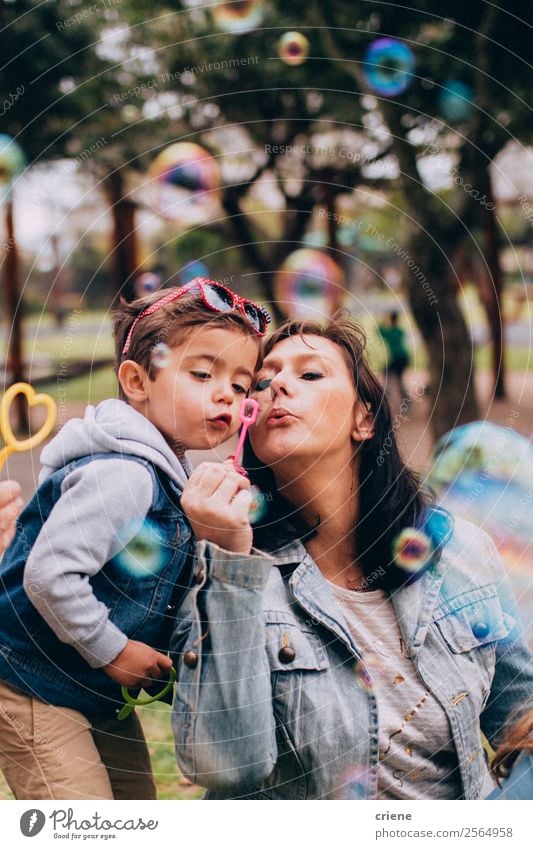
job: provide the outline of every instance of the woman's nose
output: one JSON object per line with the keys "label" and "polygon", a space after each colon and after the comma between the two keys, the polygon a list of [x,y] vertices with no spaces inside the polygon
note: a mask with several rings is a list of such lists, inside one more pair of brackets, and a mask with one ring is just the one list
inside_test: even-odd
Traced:
{"label": "woman's nose", "polygon": [[278,372],[272,379],[270,386],[271,391],[273,399],[277,395],[289,395],[290,393],[289,385],[288,383],[286,374],[283,372]]}

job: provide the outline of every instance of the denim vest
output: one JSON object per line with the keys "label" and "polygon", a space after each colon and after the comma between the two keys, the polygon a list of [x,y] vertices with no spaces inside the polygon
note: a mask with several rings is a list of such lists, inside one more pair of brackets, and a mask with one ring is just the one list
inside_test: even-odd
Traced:
{"label": "denim vest", "polygon": [[32,547],[44,523],[61,495],[61,483],[73,470],[96,459],[119,459],[141,463],[151,473],[154,493],[152,503],[146,518],[153,538],[158,540],[160,562],[156,573],[144,571],[136,575],[124,568],[120,552],[89,580],[96,597],[108,607],[111,620],[128,638],[143,642],[162,652],[167,651],[177,607],[190,586],[192,571],[191,532],[179,505],[179,490],[164,472],[147,461],[136,456],[107,453],[82,457],[57,470],[42,483],[19,518],[17,536],[0,563],[0,679],[20,690],[45,702],[78,710],[93,720],[112,718],[123,703],[119,685],[100,669],[92,669],[74,648],[60,641],[30,601],[23,588],[24,567]]}

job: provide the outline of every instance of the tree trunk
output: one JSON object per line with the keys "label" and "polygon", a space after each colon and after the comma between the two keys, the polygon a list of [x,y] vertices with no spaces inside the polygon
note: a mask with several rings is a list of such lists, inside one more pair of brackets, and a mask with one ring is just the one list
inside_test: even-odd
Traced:
{"label": "tree trunk", "polygon": [[113,218],[113,242],[111,248],[113,289],[116,295],[122,295],[128,302],[135,298],[134,288],[135,277],[138,272],[137,259],[137,244],[135,218],[135,204],[124,196],[124,181],[120,169],[116,168],[108,174],[105,183]]}
{"label": "tree trunk", "polygon": [[435,440],[458,425],[470,422],[479,418],[479,409],[475,392],[473,347],[470,335],[455,294],[455,286],[452,277],[453,272],[441,249],[443,242],[433,231],[434,242],[428,234],[419,231],[412,236],[407,244],[403,278],[407,289],[411,308],[427,349],[431,399],[430,426]]}
{"label": "tree trunk", "polygon": [[[7,308],[10,324],[7,362],[6,370],[10,375],[11,383],[23,382],[25,378],[25,373],[22,350],[22,300],[19,294],[18,279],[18,252],[13,217],[13,208],[12,201],[8,200],[5,205],[7,245],[4,266],[4,285],[6,296]],[[23,395],[19,395],[14,399],[17,418],[17,427],[22,433],[29,434],[29,421],[27,404]]]}
{"label": "tree trunk", "polygon": [[503,283],[503,274],[500,257],[499,236],[494,207],[494,201],[490,171],[486,168],[484,181],[481,187],[481,192],[487,197],[487,203],[482,205],[482,212],[484,232],[484,250],[487,276],[486,297],[484,303],[491,336],[492,346],[493,390],[495,398],[502,399],[506,398],[505,371],[504,323],[502,305]]}

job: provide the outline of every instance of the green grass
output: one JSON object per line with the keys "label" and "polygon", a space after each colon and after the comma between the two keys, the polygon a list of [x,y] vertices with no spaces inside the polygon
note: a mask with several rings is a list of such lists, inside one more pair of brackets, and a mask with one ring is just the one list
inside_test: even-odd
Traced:
{"label": "green grass", "polygon": [[[149,747],[159,799],[198,799],[203,796],[204,790],[196,786],[190,787],[180,787],[178,782],[180,775],[175,759],[170,721],[170,706],[162,703],[154,703],[154,705],[138,709]],[[0,800],[13,799],[0,771]]]}

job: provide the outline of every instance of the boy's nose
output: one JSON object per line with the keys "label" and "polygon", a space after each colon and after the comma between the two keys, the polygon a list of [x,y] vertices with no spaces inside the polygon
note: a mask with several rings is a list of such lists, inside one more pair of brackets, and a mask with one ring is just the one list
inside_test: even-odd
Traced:
{"label": "boy's nose", "polygon": [[222,385],[217,388],[215,395],[215,400],[218,402],[222,402],[231,405],[235,400],[235,392],[230,384],[226,385]]}

